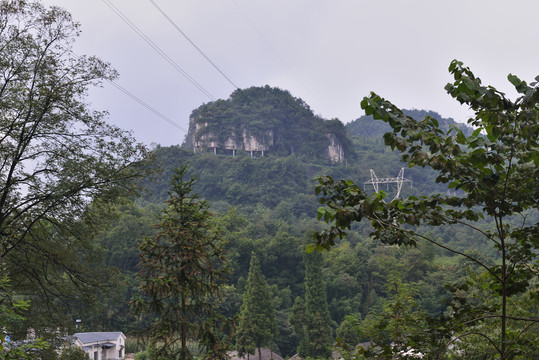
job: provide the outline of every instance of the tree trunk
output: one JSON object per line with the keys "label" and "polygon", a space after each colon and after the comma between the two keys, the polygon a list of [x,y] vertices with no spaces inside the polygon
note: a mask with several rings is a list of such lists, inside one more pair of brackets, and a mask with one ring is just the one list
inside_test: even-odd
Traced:
{"label": "tree trunk", "polygon": [[502,306],[501,329],[501,353],[500,359],[502,360],[506,359],[506,349],[507,333],[506,325],[507,315],[507,280],[508,276],[507,272],[506,253],[505,240],[503,231],[502,223],[500,219],[501,239],[500,240],[502,251],[502,289]]}
{"label": "tree trunk", "polygon": [[[186,338],[187,337],[186,330],[187,325],[185,321],[185,320],[182,321],[181,330],[181,358],[182,360],[186,360],[186,353],[187,349]],[[182,302],[181,306],[182,310],[182,315],[185,316],[185,311],[186,305],[185,296],[182,296]]]}

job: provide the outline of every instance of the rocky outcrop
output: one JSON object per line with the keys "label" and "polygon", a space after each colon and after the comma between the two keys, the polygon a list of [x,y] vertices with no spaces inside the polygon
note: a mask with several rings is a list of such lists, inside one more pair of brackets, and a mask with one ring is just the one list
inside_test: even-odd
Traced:
{"label": "rocky outcrop", "polygon": [[344,163],[351,155],[350,150],[352,146],[343,124],[338,119],[326,120],[314,114],[307,104],[298,98],[294,98],[289,92],[276,88],[266,87],[255,87],[244,90],[237,90],[226,100],[218,100],[201,106],[192,112],[186,142],[196,152],[208,152],[235,156],[243,152],[253,157],[270,153],[274,156],[287,156],[294,154],[314,160],[336,163]]}
{"label": "rocky outcrop", "polygon": [[[252,135],[246,127],[241,130],[241,136],[238,137],[236,133],[232,131],[224,137],[212,132],[206,132],[202,131],[208,126],[208,122],[194,124],[195,133],[189,137],[192,141],[192,145],[195,152],[212,152],[217,153],[221,150],[231,151],[234,156],[237,150],[241,150],[253,154],[253,152],[263,156],[265,152],[271,151],[273,145],[275,140],[273,131],[268,131],[263,139],[259,137]],[[336,135],[332,133],[328,133],[324,135],[327,140],[327,146],[324,152],[324,157],[333,163],[341,163],[346,161],[344,146]]]}
{"label": "rocky outcrop", "polygon": [[269,140],[265,141],[258,139],[254,136],[249,134],[248,133],[247,129],[243,129],[243,135],[242,140],[243,138],[242,146],[243,144],[243,150],[248,151],[269,151],[274,142],[273,131],[269,131],[267,135]]}
{"label": "rocky outcrop", "polygon": [[274,142],[273,131],[269,131],[266,135],[266,139],[261,139],[249,133],[248,129],[244,128],[243,127],[241,137],[238,137],[233,131],[223,140],[219,140],[220,137],[211,132],[201,133],[208,125],[208,123],[195,123],[195,134],[190,138],[194,139],[192,144],[195,151],[200,152],[206,151],[208,149],[241,150],[248,152],[264,152],[270,150]]}
{"label": "rocky outcrop", "polygon": [[345,162],[345,154],[344,150],[343,145],[339,140],[335,134],[328,133],[330,134],[326,134],[326,138],[330,141],[326,152],[326,156],[331,162],[336,163],[340,163]]}

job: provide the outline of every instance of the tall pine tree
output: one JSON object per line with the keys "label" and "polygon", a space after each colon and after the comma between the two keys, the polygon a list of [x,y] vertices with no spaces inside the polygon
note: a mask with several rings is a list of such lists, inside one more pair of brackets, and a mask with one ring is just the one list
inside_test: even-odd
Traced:
{"label": "tall pine tree", "polygon": [[150,340],[157,350],[157,355],[167,359],[192,359],[193,355],[188,348],[188,342],[195,342],[201,350],[203,358],[223,358],[226,354],[226,346],[220,339],[221,331],[220,327],[228,322],[218,315],[217,310],[223,296],[221,289],[228,272],[225,264],[224,243],[207,222],[211,216],[207,202],[198,199],[198,195],[190,193],[196,180],[191,177],[186,180],[188,171],[187,165],[183,165],[173,171],[169,193],[168,206],[160,217],[160,221],[156,226],[159,231],[155,236],[142,239],[139,244],[141,262],[139,275],[142,297],[134,302],[134,309],[136,313],[150,316],[153,321],[148,329]]}
{"label": "tall pine tree", "polygon": [[265,278],[261,272],[259,263],[255,254],[253,252],[251,259],[248,277],[243,297],[237,335],[237,350],[240,355],[248,354],[256,348],[258,349],[258,358],[261,359],[261,347],[268,347],[272,349],[273,341],[278,332],[271,292]]}
{"label": "tall pine tree", "polygon": [[331,358],[332,335],[331,320],[327,302],[326,287],[321,273],[322,265],[322,257],[320,253],[316,251],[314,252],[305,254],[304,259],[306,269],[305,284],[305,302],[302,298],[297,298],[292,310],[291,322],[301,339],[298,349],[298,354],[304,358],[308,357],[315,358]]}

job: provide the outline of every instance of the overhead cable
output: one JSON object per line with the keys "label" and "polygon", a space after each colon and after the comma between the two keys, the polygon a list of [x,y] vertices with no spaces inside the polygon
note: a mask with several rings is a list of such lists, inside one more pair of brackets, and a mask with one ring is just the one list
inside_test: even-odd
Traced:
{"label": "overhead cable", "polygon": [[[144,107],[173,126],[181,130],[186,133],[189,131],[183,127],[151,106],[123,87],[112,80],[108,79],[105,79],[112,85],[138,103]],[[69,51],[71,55],[80,60],[82,57],[78,55],[72,51]]]}
{"label": "overhead cable", "polygon": [[173,126],[186,133],[189,132],[185,128],[175,122],[171,119],[160,112],[142,100],[115,82],[110,80],[109,79],[109,83],[110,83],[114,86],[132,99],[152,112]]}
{"label": "overhead cable", "polygon": [[323,110],[327,111],[322,102],[318,99],[316,95],[312,93],[302,80],[297,75],[291,68],[283,58],[272,45],[270,42],[258,28],[252,20],[249,17],[245,11],[239,5],[236,0],[231,0],[239,11],[243,16],[247,22],[266,44],[280,61],[283,65],[292,75],[315,100],[322,106]]}
{"label": "overhead cable", "polygon": [[191,76],[184,70],[172,59],[158,46],[124,14],[113,3],[108,0],[101,0],[117,15],[151,47],[173,67],[177,71],[182,75],[205,95],[213,101],[217,99],[210,93]]}
{"label": "overhead cable", "polygon": [[180,28],[157,4],[153,0],[149,0],[153,5],[172,25],[184,38],[188,40],[191,45],[215,68],[235,89],[240,89],[220,68],[200,49]]}

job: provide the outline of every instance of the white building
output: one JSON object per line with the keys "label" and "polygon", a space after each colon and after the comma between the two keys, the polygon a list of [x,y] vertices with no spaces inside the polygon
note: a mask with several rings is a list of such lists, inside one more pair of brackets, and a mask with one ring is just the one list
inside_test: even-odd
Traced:
{"label": "white building", "polygon": [[90,360],[123,360],[125,357],[125,335],[121,332],[91,332],[87,333],[75,333],[73,336],[75,340],[74,344],[83,350],[88,355]]}

